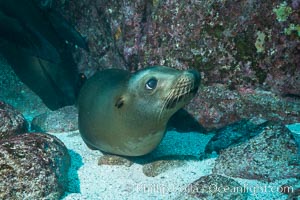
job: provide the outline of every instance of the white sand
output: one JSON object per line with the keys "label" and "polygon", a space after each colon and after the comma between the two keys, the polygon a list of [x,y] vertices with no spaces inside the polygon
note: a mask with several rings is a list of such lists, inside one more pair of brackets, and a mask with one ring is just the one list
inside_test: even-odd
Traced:
{"label": "white sand", "polygon": [[[72,132],[74,133],[54,134],[66,144],[67,147],[78,154],[71,153],[72,164],[69,175],[70,179],[70,183],[69,188],[70,192],[75,192],[67,195],[64,199],[141,199],[172,199],[190,183],[197,179],[201,176],[206,175],[211,173],[211,168],[213,167],[214,159],[210,159],[202,161],[189,161],[188,165],[171,170],[156,177],[148,177],[143,174],[141,164],[134,163],[131,167],[119,166],[98,165],[98,159],[102,154],[102,152],[90,150],[83,142],[78,132]],[[203,152],[204,148],[210,137],[197,133],[185,133],[169,132],[162,143],[157,149],[153,155],[156,157],[167,155],[194,155],[199,156],[201,151]],[[78,184],[77,177],[80,181],[80,187]]]}
{"label": "white sand", "polygon": [[[210,174],[215,161],[213,158],[200,161],[190,161],[185,165],[161,174],[156,177],[148,177],[143,174],[141,164],[135,163],[130,167],[122,166],[118,166],[98,165],[98,158],[103,154],[98,151],[91,150],[85,145],[78,132],[53,134],[63,141],[71,153],[72,164],[69,173],[69,192],[65,195],[64,200],[104,200],[108,199],[110,200],[129,199],[133,200],[148,199],[173,199],[185,188],[191,183],[202,176]],[[190,155],[199,156],[204,150],[206,144],[212,136],[195,133],[181,133],[169,131],[157,150],[153,153],[154,157],[158,157],[168,155]],[[286,199],[286,195],[283,195],[277,191],[277,187],[286,182],[278,182],[270,184],[266,184],[256,181],[240,179],[235,179],[243,186],[248,189],[248,193],[250,193],[249,200],[264,199]]]}

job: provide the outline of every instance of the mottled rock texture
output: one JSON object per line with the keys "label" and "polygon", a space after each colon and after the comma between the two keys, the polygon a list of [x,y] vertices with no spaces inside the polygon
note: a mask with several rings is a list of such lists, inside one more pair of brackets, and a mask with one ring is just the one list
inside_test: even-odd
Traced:
{"label": "mottled rock texture", "polygon": [[67,106],[54,111],[50,111],[37,116],[33,119],[31,126],[31,129],[36,131],[43,132],[60,132],[73,131],[78,130],[78,112],[76,107],[74,106]]}
{"label": "mottled rock texture", "polygon": [[0,199],[59,199],[62,195],[67,187],[67,173],[70,163],[70,158],[67,150],[63,143],[55,137],[47,134],[37,133],[27,133],[9,139],[0,141]]}
{"label": "mottled rock texture", "polygon": [[300,179],[295,180],[297,181],[289,181],[286,183],[280,186],[280,192],[284,194],[288,195],[287,200],[298,200],[300,196]]}
{"label": "mottled rock texture", "polygon": [[[210,1],[184,1],[180,0],[160,1],[133,0],[125,1],[87,0],[83,1],[53,1],[52,7],[60,12],[73,23],[87,40],[90,48],[90,52],[85,52],[79,48],[73,52],[81,72],[90,77],[96,70],[114,67],[134,71],[149,65],[166,65],[180,69],[193,68],[199,70],[202,75],[202,85],[207,86],[222,85],[221,92],[230,95],[229,99],[221,99],[221,105],[213,105],[212,98],[208,99],[200,93],[197,100],[190,104],[188,111],[194,114],[202,125],[208,129],[220,128],[250,115],[259,114],[267,115],[274,118],[286,120],[291,115],[290,121],[299,121],[299,109],[294,113],[286,114],[284,109],[276,109],[283,99],[279,96],[295,98],[299,105],[300,87],[300,25],[299,0],[287,1],[277,0],[255,1],[251,0],[235,1],[231,0],[225,1],[214,0]],[[280,97],[274,109],[270,106],[271,102],[266,102],[255,93],[255,100],[249,95],[241,99],[239,92],[254,91],[257,87],[262,91],[271,91]],[[207,104],[201,102],[202,98]]]}
{"label": "mottled rock texture", "polygon": [[281,0],[254,1],[250,0],[237,1],[188,1],[176,0],[164,1],[158,0],[154,1],[138,0],[121,1],[88,0],[84,1],[57,1],[53,7],[57,8],[73,22],[81,33],[88,38],[91,53],[89,59],[85,56],[79,58],[82,68],[101,68],[111,66],[134,70],[148,65],[161,64],[179,68],[193,67],[203,72],[205,85],[213,83],[222,83],[234,88],[239,85],[250,86],[259,85],[285,95],[300,95],[300,81],[298,76],[300,72],[299,61],[300,57],[299,50],[299,6],[296,1],[288,1],[283,5]]}
{"label": "mottled rock texture", "polygon": [[261,180],[262,181],[269,182],[287,178],[300,178],[300,155],[297,154],[298,148],[292,134],[285,126],[277,125],[270,125],[263,130],[261,134],[251,139],[246,143],[228,148],[222,151],[218,158],[216,159],[216,163],[212,172],[219,174],[224,174],[228,176],[249,179]]}
{"label": "mottled rock texture", "polygon": [[196,199],[205,200],[234,200],[232,199],[239,200],[246,200],[248,195],[244,190],[243,192],[243,188],[239,183],[232,179],[219,175],[211,174],[213,175],[210,175],[204,176],[195,181],[186,188],[176,199],[177,200],[187,199],[192,200],[198,200]]}
{"label": "mottled rock texture", "polygon": [[186,109],[199,121],[202,126],[208,130],[218,129],[234,122],[240,121],[242,119],[249,119],[255,117],[265,118],[266,120],[277,121],[285,123],[294,123],[300,121],[300,101],[295,99],[289,99],[281,97],[269,91],[258,89],[244,88],[240,88],[237,90],[231,90],[223,84],[215,84],[215,85],[204,87],[200,90],[197,96],[187,105]]}
{"label": "mottled rock texture", "polygon": [[[222,150],[227,148],[230,146],[239,144],[247,141],[260,133],[267,124],[266,120],[260,119],[262,120],[251,119],[253,120],[242,120],[238,122],[234,123],[216,131],[215,136],[212,137],[208,143],[205,148],[205,152],[206,154],[210,154],[215,151],[217,153],[218,153]],[[259,122],[258,124],[255,122]]]}
{"label": "mottled rock texture", "polygon": [[7,138],[21,134],[25,132],[27,132],[28,126],[28,124],[21,113],[16,110],[11,106],[1,101],[0,102],[0,141]]}

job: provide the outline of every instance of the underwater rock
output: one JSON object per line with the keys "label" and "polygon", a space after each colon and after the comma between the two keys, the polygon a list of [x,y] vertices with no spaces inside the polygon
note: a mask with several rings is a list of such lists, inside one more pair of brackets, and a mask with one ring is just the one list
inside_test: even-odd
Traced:
{"label": "underwater rock", "polygon": [[0,142],[0,199],[58,199],[61,197],[68,185],[67,176],[68,169],[70,165],[70,158],[67,149],[63,143],[54,136],[40,133],[26,133]]}
{"label": "underwater rock", "polygon": [[[241,90],[253,92],[255,88],[271,91],[280,96],[290,96],[299,102],[300,90],[300,80],[298,75],[300,69],[299,38],[297,30],[297,25],[300,19],[295,3],[288,2],[286,6],[290,11],[285,22],[278,21],[274,10],[282,5],[282,0],[271,0],[255,2],[248,0],[236,2],[232,0],[224,1],[193,1],[187,6],[185,1],[128,1],[122,2],[114,0],[108,1],[100,0],[96,1],[89,0],[85,1],[53,1],[52,7],[63,13],[89,41],[90,53],[82,51],[75,56],[79,66],[79,71],[85,73],[89,78],[96,70],[108,68],[112,66],[133,71],[151,65],[165,65],[179,69],[193,68],[201,72],[203,86],[214,87],[217,83],[229,89],[222,92],[229,95],[229,99],[207,98],[201,91],[198,96],[198,102],[195,98],[194,103],[190,104],[188,111],[195,116],[204,127],[209,130],[221,128],[227,125],[245,118],[250,118],[260,113],[265,119],[275,118],[293,123],[300,120],[299,107],[296,112],[289,108],[286,114],[284,108],[273,110],[271,102],[262,101],[266,98],[276,100],[263,94],[255,94],[253,99],[248,95],[244,97],[245,102],[241,103]],[[287,104],[284,99],[278,98],[274,105]],[[260,105],[259,102],[265,102],[266,107]],[[255,98],[259,98],[256,105]]]}
{"label": "underwater rock", "polygon": [[[81,69],[89,72],[107,66],[123,66],[131,70],[154,64],[161,64],[183,69],[189,67],[198,69],[204,73],[204,85],[219,83],[225,84],[234,89],[238,86],[244,86],[269,88],[277,93],[285,95],[300,95],[299,63],[299,33],[297,29],[300,20],[298,3],[289,0],[279,13],[275,10],[281,7],[283,0],[270,0],[255,2],[248,0],[238,2],[233,0],[221,1],[217,0],[207,1],[191,1],[187,6],[185,1],[174,0],[170,1],[126,1],[122,2],[114,0],[110,1],[100,0],[96,1],[88,0],[86,1],[53,1],[53,7],[61,10],[76,26],[80,32],[88,38],[91,52],[88,59],[85,54],[79,57]],[[280,15],[285,15],[285,21],[280,20]],[[286,14],[281,13],[288,10]]]}
{"label": "underwater rock", "polygon": [[300,188],[297,188],[293,191],[295,192],[289,193],[287,200],[298,200],[298,199],[300,195]]}
{"label": "underwater rock", "polygon": [[284,194],[288,195],[288,196],[287,200],[297,200],[297,196],[298,198],[300,195],[300,179],[295,180],[297,181],[289,181],[285,184],[280,186],[280,192]]}
{"label": "underwater rock", "polygon": [[300,99],[295,99],[285,98],[274,93],[269,91],[258,89],[252,90],[241,88],[238,91],[244,104],[243,109],[238,112],[245,118],[247,116],[253,117],[254,116],[260,116],[268,120],[273,121],[279,121],[282,123],[286,124],[298,122],[300,121]]}
{"label": "underwater rock", "polygon": [[33,119],[31,126],[31,129],[40,132],[62,132],[73,131],[78,130],[78,112],[76,107],[74,106],[67,106],[54,111],[50,111],[37,116]]}
{"label": "underwater rock", "polygon": [[292,101],[289,99],[278,96],[273,93],[259,89],[244,88],[240,88],[237,90],[231,90],[223,84],[216,84],[212,86],[203,87],[192,101],[186,106],[186,110],[194,116],[205,129],[210,130],[214,130],[222,128],[229,124],[239,121],[242,119],[248,119],[259,116],[261,118],[272,121],[279,121],[283,123],[294,123],[300,121],[300,101],[296,100]]}
{"label": "underwater rock", "polygon": [[233,177],[258,180],[268,182],[289,178],[300,178],[300,155],[297,154],[298,148],[291,132],[283,125],[269,125],[257,136],[251,139],[247,142],[236,146],[230,147],[222,151],[217,159],[212,173],[223,174]]}
{"label": "underwater rock", "polygon": [[104,155],[100,157],[98,161],[98,165],[122,165],[128,167],[130,167],[133,163],[133,162],[123,157],[115,155]]}
{"label": "underwater rock", "polygon": [[242,120],[238,122],[234,123],[216,131],[216,135],[212,137],[208,143],[205,148],[205,152],[206,154],[210,154],[215,151],[217,153],[218,153],[222,150],[227,148],[230,146],[239,144],[244,142],[259,134],[267,124],[267,121],[263,119],[260,120],[254,119],[250,120]]}
{"label": "underwater rock", "polygon": [[1,101],[0,102],[0,141],[7,138],[21,134],[27,132],[28,126],[28,124],[23,115],[11,106]]}
{"label": "underwater rock", "polygon": [[211,175],[204,176],[195,181],[186,188],[176,199],[177,200],[185,199],[194,200],[198,199],[203,200],[211,200],[209,199],[218,200],[230,199],[241,200],[246,200],[248,195],[244,190],[243,185],[242,187],[239,183],[232,179],[219,175],[215,174],[211,174]]}
{"label": "underwater rock", "polygon": [[144,165],[143,166],[143,172],[146,176],[150,177],[154,177],[169,170],[174,169],[178,167],[180,167],[186,164],[186,160],[191,159],[197,159],[193,156],[163,156],[165,157],[158,158],[151,162]]}
{"label": "underwater rock", "polygon": [[286,126],[292,133],[298,146],[298,152],[300,155],[300,123],[296,123],[287,125]]}
{"label": "underwater rock", "polygon": [[198,93],[194,99],[192,99],[191,103],[186,106],[187,111],[194,115],[201,125],[208,130],[213,130],[221,128],[227,125],[238,121],[242,119],[242,118],[238,112],[243,109],[243,103],[240,96],[237,91],[232,91],[227,89],[224,85],[218,84],[219,85],[210,86],[202,88]]}

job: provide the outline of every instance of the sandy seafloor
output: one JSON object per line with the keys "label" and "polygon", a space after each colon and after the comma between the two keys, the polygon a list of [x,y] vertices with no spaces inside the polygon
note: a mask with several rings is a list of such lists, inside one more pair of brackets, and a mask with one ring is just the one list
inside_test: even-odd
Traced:
{"label": "sandy seafloor", "polygon": [[[187,161],[186,165],[170,170],[155,177],[148,177],[143,174],[142,169],[142,165],[137,162],[129,167],[124,166],[98,165],[98,158],[104,155],[99,151],[89,149],[85,144],[81,138],[78,131],[73,132],[59,133],[50,133],[62,140],[69,150],[71,157],[71,167],[69,171],[69,184],[68,191],[63,198],[65,200],[110,200],[129,199],[133,200],[148,199],[173,199],[191,183],[202,176],[210,174],[215,162],[215,158],[206,159],[197,161],[193,160]],[[173,131],[169,131],[160,145],[150,156],[157,157],[171,155],[189,155],[200,156],[211,136],[193,132],[185,133],[180,133]],[[236,179],[244,188],[247,188],[249,195],[248,200],[260,199],[269,200],[274,199],[278,200],[287,198],[287,196],[280,193],[277,188],[286,182],[286,180],[266,184],[258,181],[241,179]],[[295,128],[300,129],[300,125]]]}

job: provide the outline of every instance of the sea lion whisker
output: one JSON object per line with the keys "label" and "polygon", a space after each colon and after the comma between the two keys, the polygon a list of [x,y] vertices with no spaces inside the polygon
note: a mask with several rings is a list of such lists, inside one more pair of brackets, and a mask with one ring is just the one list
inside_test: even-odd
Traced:
{"label": "sea lion whisker", "polygon": [[[168,105],[172,99],[173,96],[175,95],[173,94],[175,90],[173,88],[168,95],[166,99],[166,105]],[[167,106],[168,107],[168,106]]]}
{"label": "sea lion whisker", "polygon": [[173,93],[175,90],[176,89],[171,89],[169,93],[168,94],[168,95],[163,102],[162,108],[160,110],[159,117],[158,118],[160,122],[162,114],[166,107],[169,107],[167,106],[172,98],[173,94]]}
{"label": "sea lion whisker", "polygon": [[163,102],[162,108],[160,110],[158,117],[158,121],[162,120],[161,119],[162,113],[169,101],[172,95],[172,89],[171,92],[170,91],[167,97]]}
{"label": "sea lion whisker", "polygon": [[165,110],[166,105],[166,101],[165,100],[164,104],[163,104],[161,109],[160,110],[158,118],[158,124],[161,120],[162,115],[164,108]]}
{"label": "sea lion whisker", "polygon": [[160,119],[161,121],[161,116],[162,112],[164,109],[166,102],[167,101],[163,101],[163,103],[161,109],[157,110],[159,111],[158,114],[157,122],[159,123]]}

